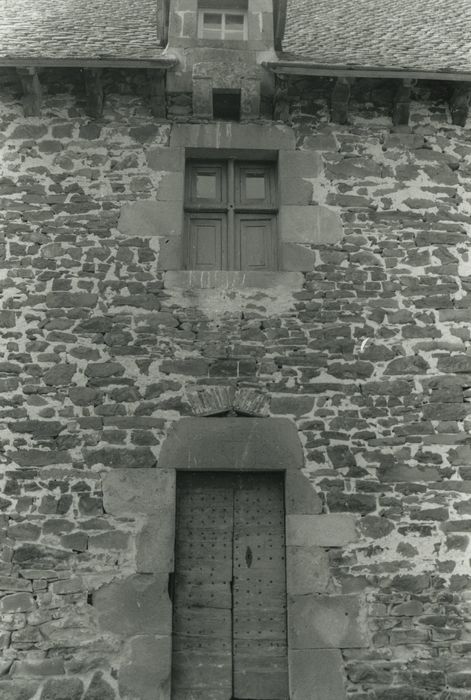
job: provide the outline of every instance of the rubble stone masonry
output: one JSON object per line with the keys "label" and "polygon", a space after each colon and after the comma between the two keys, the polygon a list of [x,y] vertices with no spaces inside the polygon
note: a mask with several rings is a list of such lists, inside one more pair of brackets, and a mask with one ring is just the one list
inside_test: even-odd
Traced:
{"label": "rubble stone masonry", "polygon": [[[91,122],[83,112],[83,96],[70,77],[52,72],[46,77],[43,117],[24,118],[13,73],[4,73],[0,111],[1,290],[0,420],[1,432],[0,697],[5,700],[152,700],[168,697],[168,646],[171,618],[166,575],[172,562],[153,561],[157,541],[167,553],[168,535],[146,499],[153,504],[173,487],[163,472],[156,483],[161,444],[180,419],[194,414],[198,398],[214,394],[216,403],[237,392],[263,415],[294,421],[304,452],[304,473],[320,500],[317,514],[291,523],[293,544],[316,541],[308,564],[299,556],[291,590],[305,595],[302,576],[311,566],[309,614],[330,620],[329,611],[361,618],[361,640],[356,628],[334,642],[318,642],[320,666],[341,668],[343,682],[334,692],[352,700],[463,700],[471,697],[471,577],[470,573],[471,493],[471,131],[451,124],[442,85],[429,83],[416,90],[409,127],[391,127],[392,86],[365,80],[352,89],[349,125],[330,124],[325,79],[293,79],[290,88],[291,124],[299,151],[313,154],[322,166],[316,178],[304,179],[311,206],[321,206],[342,221],[343,235],[330,242],[299,242],[309,263],[298,284],[261,287],[230,285],[198,290],[173,284],[158,261],[166,232],[131,236],[117,228],[123,206],[169,198],[161,189],[173,167],[164,159],[174,124],[152,119],[137,77],[130,72],[108,88],[103,119]],[[331,700],[308,689],[295,700]]]}

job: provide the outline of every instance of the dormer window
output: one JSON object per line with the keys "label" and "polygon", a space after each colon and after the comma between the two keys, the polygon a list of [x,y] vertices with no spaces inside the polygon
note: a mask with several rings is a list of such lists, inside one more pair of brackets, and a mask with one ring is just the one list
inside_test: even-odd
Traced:
{"label": "dormer window", "polygon": [[198,38],[213,40],[235,40],[242,41],[247,40],[248,36],[247,27],[247,3],[241,2],[232,2],[232,3],[221,1],[217,3],[211,0],[207,0],[198,5]]}

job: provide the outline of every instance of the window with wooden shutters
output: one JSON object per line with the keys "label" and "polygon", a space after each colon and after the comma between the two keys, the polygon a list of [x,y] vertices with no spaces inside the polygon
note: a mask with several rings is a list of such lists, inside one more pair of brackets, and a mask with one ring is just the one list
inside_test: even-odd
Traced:
{"label": "window with wooden shutters", "polygon": [[174,588],[172,700],[285,700],[289,697],[287,662],[284,510],[283,478],[281,474],[223,473],[191,472],[177,475],[176,555]]}
{"label": "window with wooden shutters", "polygon": [[187,161],[185,205],[186,232],[185,265],[187,269],[204,270],[277,270],[277,237],[276,226],[277,206],[275,164],[271,162],[246,162],[229,159],[224,161]]}

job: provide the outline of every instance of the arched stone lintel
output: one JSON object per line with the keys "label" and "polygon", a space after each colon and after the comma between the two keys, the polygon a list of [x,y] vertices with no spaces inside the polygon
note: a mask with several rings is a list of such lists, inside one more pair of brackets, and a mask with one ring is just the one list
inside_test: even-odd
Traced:
{"label": "arched stone lintel", "polygon": [[186,418],[178,421],[163,444],[157,468],[182,470],[255,471],[297,470],[302,468],[304,463],[302,448],[295,425],[290,420],[283,418]]}

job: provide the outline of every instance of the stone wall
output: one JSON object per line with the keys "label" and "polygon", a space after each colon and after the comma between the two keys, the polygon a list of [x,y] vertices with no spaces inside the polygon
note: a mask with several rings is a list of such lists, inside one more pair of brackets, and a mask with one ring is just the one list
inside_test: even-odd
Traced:
{"label": "stone wall", "polygon": [[[314,522],[293,534],[316,544],[315,590],[326,604],[320,612],[312,601],[312,616],[359,601],[365,633],[360,643],[337,640],[344,687],[334,691],[356,700],[457,700],[469,697],[471,480],[468,407],[471,394],[469,215],[471,208],[471,137],[468,129],[451,125],[440,84],[423,86],[411,107],[411,128],[390,126],[391,86],[361,81],[353,91],[349,126],[330,125],[323,81],[292,80],[291,115],[298,150],[315,153],[323,168],[306,186],[312,187],[312,201],[341,217],[344,235],[334,243],[301,241],[312,264],[298,285],[258,287],[213,282],[208,289],[180,286],[160,268],[158,236],[121,233],[117,226],[123,206],[157,199],[167,169],[148,165],[149,152],[169,145],[173,125],[153,120],[137,80],[109,83],[103,120],[90,122],[83,113],[83,97],[76,83],[52,72],[45,77],[45,107],[41,118],[23,118],[16,83],[8,73],[2,84],[0,123],[3,172],[0,181],[3,226],[0,397],[2,457],[0,611],[2,615],[0,696],[8,700],[148,700],[167,696],[169,663],[160,641],[169,634],[170,610],[165,580],[146,564],[147,544],[165,535],[145,512],[135,512],[125,470],[135,470],[144,483],[154,472],[164,438],[181,417],[192,414],[194,390],[213,386],[218,397],[234,389],[253,389],[267,415],[294,421],[304,450],[305,472],[335,528],[319,539]],[[132,502],[120,513],[107,482],[116,485],[116,473],[125,481],[119,492]],[[341,539],[344,522],[356,524],[358,536]],[[327,641],[319,653],[319,669],[331,662]],[[312,679],[328,688],[330,682],[313,670]]]}

